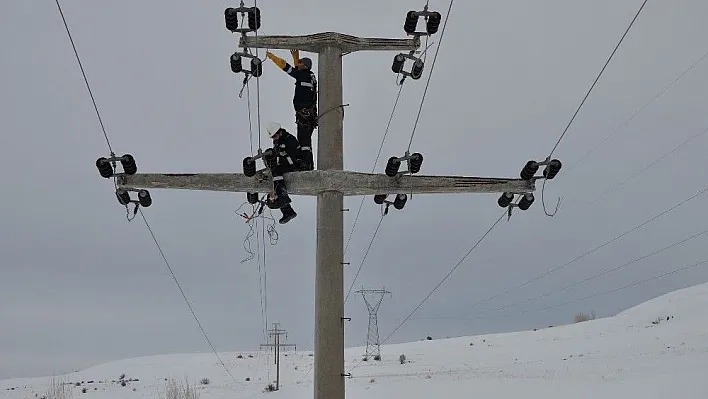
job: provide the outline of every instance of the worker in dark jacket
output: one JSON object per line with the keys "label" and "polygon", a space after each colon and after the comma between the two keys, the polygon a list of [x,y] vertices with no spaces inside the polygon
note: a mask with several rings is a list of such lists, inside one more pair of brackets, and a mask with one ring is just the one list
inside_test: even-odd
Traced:
{"label": "worker in dark jacket", "polygon": [[286,186],[284,181],[283,174],[304,169],[303,164],[301,147],[297,139],[291,134],[284,129],[277,122],[272,122],[267,127],[268,134],[273,140],[273,150],[275,151],[276,159],[275,166],[271,169],[272,173],[275,194],[275,198],[270,201],[269,207],[274,208],[280,208],[283,214],[282,218],[278,222],[283,225],[298,215],[290,205],[291,201],[287,192]]}
{"label": "worker in dark jacket", "polygon": [[291,50],[294,66],[292,66],[283,59],[267,51],[265,55],[279,67],[289,75],[295,79],[295,89],[293,99],[293,104],[295,112],[297,128],[297,138],[302,148],[306,171],[314,169],[314,159],[312,151],[312,137],[313,131],[317,126],[318,115],[317,114],[317,80],[315,74],[311,71],[312,67],[312,61],[308,58],[299,58],[299,50]]}

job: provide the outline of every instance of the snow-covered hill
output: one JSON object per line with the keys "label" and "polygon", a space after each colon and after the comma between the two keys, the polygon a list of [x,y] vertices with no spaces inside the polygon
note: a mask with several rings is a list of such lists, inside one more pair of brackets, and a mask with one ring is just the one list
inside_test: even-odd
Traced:
{"label": "snow-covered hill", "polygon": [[[478,398],[667,398],[708,398],[708,284],[702,284],[659,297],[609,318],[531,331],[416,342],[382,347],[383,361],[360,362],[362,348],[347,348],[347,371],[351,370],[352,378],[347,378],[347,398],[397,398],[416,399],[473,397]],[[280,392],[263,393],[263,389],[276,375],[272,355],[265,352],[222,353],[221,356],[234,379],[225,372],[213,353],[157,356],[116,361],[59,377],[82,386],[72,386],[73,396],[99,399],[130,398],[157,398],[165,390],[166,378],[184,380],[185,376],[196,385],[201,398],[249,398],[266,397],[296,399],[312,398],[312,357],[310,352],[290,352],[282,351]],[[41,397],[51,378],[0,380],[0,398],[23,399]],[[116,381],[125,373],[125,387]],[[211,380],[206,386],[197,383],[203,378]],[[398,357],[404,353],[407,361],[401,365]]]}

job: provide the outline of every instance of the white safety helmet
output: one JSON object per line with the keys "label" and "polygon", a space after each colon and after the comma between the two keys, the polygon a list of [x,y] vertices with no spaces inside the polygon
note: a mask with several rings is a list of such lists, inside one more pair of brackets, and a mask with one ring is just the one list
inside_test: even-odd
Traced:
{"label": "white safety helmet", "polygon": [[267,129],[268,134],[271,139],[282,127],[279,123],[275,122],[272,122],[268,124]]}

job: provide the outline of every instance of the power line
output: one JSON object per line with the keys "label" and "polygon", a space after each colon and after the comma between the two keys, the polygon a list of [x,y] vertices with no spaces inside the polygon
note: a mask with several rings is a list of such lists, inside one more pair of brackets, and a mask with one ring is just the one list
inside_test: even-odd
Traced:
{"label": "power line", "polygon": [[88,91],[90,96],[97,116],[106,141],[108,147],[111,154],[114,154],[112,147],[108,138],[106,130],[103,122],[96,102],[88,80],[82,63],[79,56],[77,49],[75,45],[68,25],[66,20],[61,6],[58,0],[56,0],[56,3],[70,41],[79,66],[81,71]]}
{"label": "power line", "polygon": [[[139,212],[163,259],[175,282],[187,305],[204,337],[224,369],[231,378],[238,384],[243,384],[235,378],[228,369],[213,345],[185,294],[162,249],[152,229],[140,208],[136,207]],[[81,62],[79,54],[75,45],[62,9],[58,0],[55,1],[58,8],[67,33],[69,37],[75,55],[84,79],[86,86],[91,98],[108,147],[113,156],[114,153],[106,132],[105,127],[100,116],[99,110],[89,83],[82,63]]]}
{"label": "power line", "polygon": [[369,244],[361,261],[357,271],[354,277],[346,295],[344,303],[346,304],[351,293],[354,285],[360,273],[374,241],[384,218],[384,214],[382,214],[380,219],[372,236]]}
{"label": "power line", "polygon": [[407,151],[409,152],[411,147],[421,113],[430,83],[433,71],[437,58],[438,54],[444,35],[447,24],[454,1],[455,0],[451,0],[449,4],[448,10],[441,30],[440,39],[434,55],[430,70],[424,90],[419,108],[409,142]]}
{"label": "power line", "polygon": [[662,161],[667,158],[690,142],[694,140],[700,136],[708,132],[708,127],[698,132],[680,144],[664,154],[640,170],[632,174],[628,178],[614,186],[602,193],[597,197],[590,202],[591,204],[596,202],[601,198],[625,185],[628,182],[656,165]]}
{"label": "power line", "polygon": [[708,192],[708,187],[705,188],[693,195],[685,199],[645,221],[639,224],[619,235],[590,250],[585,252],[569,261],[533,278],[526,281],[514,287],[510,288],[479,301],[474,303],[469,307],[474,307],[532,283],[544,278],[553,273],[595,252],[600,249],[617,241],[637,230],[667,214],[699,196]]}
{"label": "power line", "polygon": [[215,348],[197,316],[192,306],[180,284],[155,235],[152,229],[142,211],[139,207],[140,214],[165,264],[170,273],[191,313],[203,335],[213,352],[228,375],[238,384],[243,384],[236,379],[228,369]]}
{"label": "power line", "polygon": [[623,286],[593,294],[582,298],[563,302],[532,309],[522,310],[515,312],[501,315],[489,316],[463,317],[447,317],[425,318],[420,319],[492,319],[503,318],[542,311],[571,304],[578,303],[594,298],[606,295],[649,282],[674,274],[694,268],[708,263],[708,259],[707,259],[663,273],[638,281],[632,282]]}
{"label": "power line", "polygon": [[[641,12],[648,0],[644,0],[642,4],[620,39],[598,75],[584,97],[571,118],[549,154],[547,159],[551,158],[554,152],[567,132],[587,99],[615,54],[621,44]],[[560,204],[561,199],[559,198],[554,213],[548,213],[545,202],[545,190],[547,179],[544,179],[541,191],[541,200],[544,213],[548,216],[554,216],[556,213]]]}
{"label": "power line", "polygon": [[[465,260],[480,244],[492,231],[501,221],[507,213],[506,209],[499,217],[486,231],[476,243],[471,248],[443,278],[426,296],[397,326],[380,344],[384,344],[405,324],[422,305],[426,302]],[[350,369],[350,372],[362,364],[364,360],[362,359]]]}
{"label": "power line", "polygon": [[602,272],[586,278],[556,290],[550,291],[532,298],[518,301],[504,306],[479,312],[480,314],[489,312],[502,310],[539,299],[560,292],[567,290],[608,274],[615,272],[626,267],[646,259],[657,255],[667,250],[675,247],[708,233],[708,228],[669,245],[645,255],[624,263],[611,269],[606,270]]}
{"label": "power line", "polygon": [[612,132],[582,156],[569,168],[564,172],[567,174],[577,165],[610,139],[615,134],[641,113],[673,86],[681,79],[690,72],[701,62],[708,56],[708,51],[705,54],[694,62],[671,82],[659,91],[654,97],[638,110],[630,117],[613,130]]}
{"label": "power line", "polygon": [[[393,117],[400,98],[403,86],[403,83],[400,83],[398,93],[396,98],[386,127],[383,135],[379,149],[370,173],[374,173],[383,148],[386,138],[388,134]],[[354,220],[351,230],[344,249],[344,254],[346,254],[355,229],[362,210],[363,205],[366,198],[366,196],[362,196],[357,213]]]}
{"label": "power line", "polygon": [[442,279],[427,295],[399,324],[383,341],[382,343],[387,342],[410,318],[439,288],[465,260],[480,244],[492,231],[501,221],[506,214],[506,209],[499,217],[486,231],[482,236],[471,248]]}
{"label": "power line", "polygon": [[602,75],[626,36],[646,4],[648,0],[644,0],[642,4],[617,44],[605,63],[597,77],[585,95],[583,99],[570,120],[556,143],[549,154],[549,159],[553,154],[553,153],[569,129],[577,115]]}
{"label": "power line", "polygon": [[652,281],[674,274],[694,268],[704,264],[708,263],[708,260],[704,260],[693,264],[689,265],[664,273],[639,281],[630,283],[624,286],[594,294],[580,299],[567,301],[565,302],[534,309],[518,312],[521,314],[540,311],[562,306],[569,304],[581,302],[593,298],[615,292]]}

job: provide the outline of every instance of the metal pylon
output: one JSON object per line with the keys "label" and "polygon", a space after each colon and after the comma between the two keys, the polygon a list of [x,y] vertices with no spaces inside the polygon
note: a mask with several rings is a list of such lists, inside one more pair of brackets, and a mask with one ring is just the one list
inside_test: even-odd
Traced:
{"label": "metal pylon", "polygon": [[[367,332],[366,349],[364,356],[365,360],[373,356],[375,360],[380,360],[380,343],[378,327],[378,312],[382,303],[385,294],[390,294],[392,293],[384,289],[366,290],[363,288],[356,293],[361,293],[369,313],[369,320]],[[367,293],[370,296],[367,298]]]}

